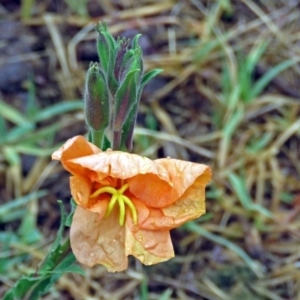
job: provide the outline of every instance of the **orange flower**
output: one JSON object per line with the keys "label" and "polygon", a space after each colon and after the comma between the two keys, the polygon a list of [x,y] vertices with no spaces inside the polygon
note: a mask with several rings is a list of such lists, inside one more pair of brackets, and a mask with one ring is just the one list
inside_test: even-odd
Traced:
{"label": "orange flower", "polygon": [[127,256],[132,255],[139,259],[143,264],[149,265],[165,261],[173,257],[174,253],[169,231],[174,228],[205,213],[205,187],[211,177],[211,169],[204,165],[169,158],[153,160],[137,155],[113,150],[102,151],[87,141],[81,136],[76,136],[65,143],[60,149],[53,153],[52,158],[61,161],[65,169],[73,175],[70,179],[71,194],[78,205],[74,214],[70,232],[71,247],[78,261],[88,266],[103,264],[109,272],[121,271],[127,268],[128,264]]}

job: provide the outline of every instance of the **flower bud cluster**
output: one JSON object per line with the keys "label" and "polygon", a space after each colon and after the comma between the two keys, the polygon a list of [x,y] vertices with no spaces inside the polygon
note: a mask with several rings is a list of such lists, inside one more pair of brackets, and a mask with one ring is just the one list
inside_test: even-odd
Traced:
{"label": "flower bud cluster", "polygon": [[129,47],[130,43],[130,39],[119,38],[116,41],[109,32],[105,23],[100,23],[95,27],[99,35],[97,41],[97,50],[99,59],[99,63],[91,63],[86,77],[85,100],[85,110],[86,122],[89,127],[90,133],[93,143],[103,149],[110,147],[115,150],[132,151],[132,146],[133,132],[141,94],[144,87],[151,79],[162,71],[161,69],[156,69],[144,74],[142,56],[142,51],[138,43],[140,35],[136,35],[132,42],[132,48]]}

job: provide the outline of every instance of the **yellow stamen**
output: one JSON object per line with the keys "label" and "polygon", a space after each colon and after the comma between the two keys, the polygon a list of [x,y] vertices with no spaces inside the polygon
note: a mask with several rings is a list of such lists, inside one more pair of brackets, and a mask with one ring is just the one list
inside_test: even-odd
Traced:
{"label": "yellow stamen", "polygon": [[137,225],[137,211],[134,205],[130,199],[126,196],[123,193],[127,190],[129,186],[128,184],[124,184],[121,188],[117,190],[114,188],[110,186],[103,187],[94,192],[90,197],[90,198],[94,198],[98,196],[103,193],[108,193],[112,195],[105,214],[105,217],[108,217],[113,209],[116,203],[117,202],[118,202],[120,211],[119,222],[120,226],[123,226],[125,221],[125,205],[126,203],[131,212],[132,217],[134,225]]}
{"label": "yellow stamen", "polygon": [[125,204],[123,200],[123,196],[121,194],[118,198],[118,202],[120,210],[119,222],[120,226],[123,226],[124,225],[125,217]]}
{"label": "yellow stamen", "polygon": [[126,196],[124,195],[122,195],[123,200],[129,207],[131,211],[133,221],[134,225],[137,225],[137,212],[135,207],[131,200]]}
{"label": "yellow stamen", "polygon": [[130,185],[126,184],[122,186],[121,189],[118,190],[119,194],[123,194],[127,189],[129,186]]}
{"label": "yellow stamen", "polygon": [[106,192],[109,193],[113,195],[118,194],[118,192],[115,188],[111,187],[103,187],[99,189],[90,196],[90,198],[94,198],[101,194]]}
{"label": "yellow stamen", "polygon": [[115,205],[115,204],[118,200],[118,195],[114,194],[111,199],[107,208],[105,215],[105,217],[108,217],[113,209]]}

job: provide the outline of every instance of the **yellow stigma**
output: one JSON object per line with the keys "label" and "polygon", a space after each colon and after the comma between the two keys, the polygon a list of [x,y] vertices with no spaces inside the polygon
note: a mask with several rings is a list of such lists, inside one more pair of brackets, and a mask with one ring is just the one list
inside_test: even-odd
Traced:
{"label": "yellow stigma", "polygon": [[94,198],[98,196],[103,193],[108,193],[112,195],[104,217],[108,217],[113,209],[116,203],[117,202],[118,202],[120,211],[119,222],[120,225],[123,226],[125,221],[125,204],[128,206],[131,212],[132,217],[134,225],[137,225],[137,212],[135,207],[131,200],[126,196],[123,193],[127,190],[129,186],[128,184],[124,184],[120,189],[116,189],[110,186],[103,187],[94,192],[90,197],[90,198]]}

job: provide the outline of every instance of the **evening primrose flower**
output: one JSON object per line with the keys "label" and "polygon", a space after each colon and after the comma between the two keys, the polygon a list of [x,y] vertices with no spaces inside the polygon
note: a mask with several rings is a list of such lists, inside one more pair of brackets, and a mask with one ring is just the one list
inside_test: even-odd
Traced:
{"label": "evening primrose flower", "polygon": [[199,217],[205,213],[205,188],[211,177],[211,171],[208,166],[169,158],[152,160],[135,154],[112,150],[102,151],[81,136],[77,136],[67,141],[59,150],[53,153],[52,158],[61,161],[65,169],[71,173],[70,183],[71,193],[77,205],[70,230],[70,239],[73,252],[79,262],[91,267],[97,264],[102,264],[111,272],[126,270],[128,263],[127,255],[133,255],[146,265],[150,265],[168,260],[174,256],[173,246],[170,237],[170,230],[188,221]]}

